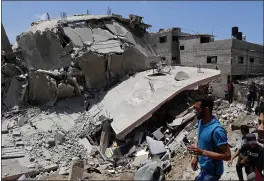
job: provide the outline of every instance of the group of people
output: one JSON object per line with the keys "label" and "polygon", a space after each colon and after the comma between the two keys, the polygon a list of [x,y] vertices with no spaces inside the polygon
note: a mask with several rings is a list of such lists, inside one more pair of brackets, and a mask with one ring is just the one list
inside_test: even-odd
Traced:
{"label": "group of people", "polygon": [[264,146],[263,148],[264,141],[263,137],[264,129],[264,122],[263,111],[259,115],[259,123],[257,129],[252,132],[257,132],[258,139],[254,133],[250,133],[248,126],[245,125],[241,126],[241,130],[243,143],[240,149],[232,156],[231,155],[230,147],[228,143],[228,139],[226,131],[220,123],[212,113],[214,105],[214,102],[210,96],[206,96],[199,99],[195,102],[194,107],[198,121],[198,128],[197,132],[198,136],[198,141],[197,145],[193,145],[188,147],[188,151],[193,155],[193,159],[191,165],[193,170],[197,170],[199,162],[200,168],[200,174],[194,179],[198,181],[207,180],[215,180],[213,181],[219,180],[224,172],[224,162],[222,161],[227,161],[229,166],[230,166],[235,158],[239,157],[236,167],[239,180],[244,180],[242,172],[242,168],[245,167],[246,172],[247,176],[247,180],[264,181]]}

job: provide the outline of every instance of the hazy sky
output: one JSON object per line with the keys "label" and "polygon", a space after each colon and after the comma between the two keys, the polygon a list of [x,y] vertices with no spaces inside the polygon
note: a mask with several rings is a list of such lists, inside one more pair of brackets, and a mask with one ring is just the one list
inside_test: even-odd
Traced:
{"label": "hazy sky", "polygon": [[224,1],[220,2],[214,1],[192,1],[183,2],[185,1],[98,1],[100,2],[92,1],[48,1],[44,2],[30,1],[26,2],[20,1],[21,2],[2,1],[2,21],[9,38],[12,43],[15,41],[15,37],[24,31],[28,29],[31,23],[44,17],[45,13],[48,12],[51,18],[56,17],[60,17],[60,12],[66,12],[68,16],[76,14],[86,13],[87,9],[92,14],[106,14],[108,6],[112,9],[112,13],[120,14],[127,18],[129,14],[136,14],[144,17],[144,22],[153,26],[150,30],[151,32],[155,32],[162,28],[181,27],[183,32],[194,33],[207,33],[217,35],[216,39],[227,39],[231,37],[231,30],[232,26],[238,26],[240,31],[242,31],[246,36],[248,41],[260,44],[263,44],[263,10],[264,6],[262,1]]}

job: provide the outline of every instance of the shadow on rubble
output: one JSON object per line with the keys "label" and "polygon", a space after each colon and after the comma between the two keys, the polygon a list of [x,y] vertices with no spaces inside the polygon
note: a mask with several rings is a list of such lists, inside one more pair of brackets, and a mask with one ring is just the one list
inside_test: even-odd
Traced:
{"label": "shadow on rubble", "polygon": [[59,100],[52,106],[41,106],[40,110],[45,111],[51,113],[56,112],[56,114],[66,114],[81,113],[85,111],[89,111],[89,109],[93,106],[97,104],[102,100],[103,100],[106,94],[111,90],[117,86],[122,82],[125,81],[131,77],[135,77],[135,73],[131,73],[127,76],[125,76],[121,78],[118,78],[112,79],[106,84],[100,88],[96,89],[98,88],[87,89],[84,94],[79,97],[72,97],[67,99]]}

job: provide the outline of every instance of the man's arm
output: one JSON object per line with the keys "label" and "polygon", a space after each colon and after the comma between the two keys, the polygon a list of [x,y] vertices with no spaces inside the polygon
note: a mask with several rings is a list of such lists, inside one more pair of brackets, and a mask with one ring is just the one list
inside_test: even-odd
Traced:
{"label": "man's arm", "polygon": [[238,151],[231,157],[231,161],[233,161],[238,155],[239,157],[240,152]]}
{"label": "man's arm", "polygon": [[231,153],[229,145],[227,141],[227,135],[224,129],[222,128],[216,128],[214,132],[212,137],[215,144],[221,151],[221,153],[220,153],[209,151],[204,150],[202,154],[202,155],[207,156],[213,159],[220,160],[229,161],[231,158]]}
{"label": "man's arm", "polygon": [[201,155],[209,157],[216,160],[220,160],[229,161],[231,158],[231,154],[229,146],[227,142],[227,137],[226,132],[222,129],[217,128],[214,132],[214,135],[212,136],[216,145],[221,151],[221,153],[214,152],[212,151],[203,150],[199,148],[196,146],[190,146],[188,149],[191,151],[195,152],[199,155]]}

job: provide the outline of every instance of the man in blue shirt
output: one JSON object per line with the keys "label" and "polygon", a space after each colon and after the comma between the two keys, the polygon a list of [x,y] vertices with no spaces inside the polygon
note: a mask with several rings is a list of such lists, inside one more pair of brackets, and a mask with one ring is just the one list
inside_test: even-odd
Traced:
{"label": "man in blue shirt", "polygon": [[206,181],[213,180],[215,181],[220,179],[224,171],[223,160],[228,162],[231,158],[231,154],[229,146],[227,140],[227,135],[225,129],[221,125],[219,121],[212,115],[213,105],[214,107],[214,102],[211,97],[203,97],[205,98],[198,99],[193,107],[195,108],[198,121],[198,142],[197,146],[191,146],[187,149],[196,156],[192,159],[192,167],[194,171],[197,166],[198,161],[201,168],[201,171],[195,180],[199,181],[206,180]]}

